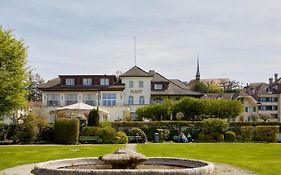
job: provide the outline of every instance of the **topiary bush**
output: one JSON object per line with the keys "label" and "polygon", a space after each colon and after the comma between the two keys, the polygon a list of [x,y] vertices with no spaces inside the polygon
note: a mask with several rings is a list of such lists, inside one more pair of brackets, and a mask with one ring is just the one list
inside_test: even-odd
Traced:
{"label": "topiary bush", "polygon": [[252,126],[242,126],[241,129],[241,136],[243,137],[243,141],[248,141],[246,142],[251,141],[253,140],[254,131],[254,127]]}
{"label": "topiary bush", "polygon": [[140,136],[141,137],[139,141],[143,143],[146,142],[147,138],[145,133],[139,128],[133,128],[129,129],[129,130],[127,135],[130,136]]}
{"label": "topiary bush", "polygon": [[236,140],[236,134],[232,131],[227,131],[225,134],[225,141],[230,142],[235,142]]}
{"label": "topiary bush", "polygon": [[166,141],[169,137],[170,131],[167,129],[157,129],[157,131],[159,134],[160,143],[161,142]]}
{"label": "topiary bush", "polygon": [[257,126],[255,132],[255,137],[254,135],[255,141],[272,142],[277,142],[277,135],[279,131],[279,126]]}
{"label": "topiary bush", "polygon": [[110,144],[114,142],[115,134],[116,134],[116,130],[113,128],[109,126],[105,127],[103,127],[98,129],[97,137],[98,136],[99,136],[104,144]]}
{"label": "topiary bush", "polygon": [[204,119],[202,122],[202,128],[204,133],[211,134],[221,134],[227,131],[229,127],[229,126],[226,120],[217,118],[211,118],[207,119]]}
{"label": "topiary bush", "polygon": [[128,142],[129,141],[127,136],[125,132],[121,131],[118,131],[116,134],[113,142],[115,143],[113,144],[127,144]]}
{"label": "topiary bush", "polygon": [[79,124],[80,124],[78,119],[72,119],[64,118],[60,118],[55,121],[54,129],[55,137],[55,143],[62,144],[74,144],[78,143],[79,131]]}

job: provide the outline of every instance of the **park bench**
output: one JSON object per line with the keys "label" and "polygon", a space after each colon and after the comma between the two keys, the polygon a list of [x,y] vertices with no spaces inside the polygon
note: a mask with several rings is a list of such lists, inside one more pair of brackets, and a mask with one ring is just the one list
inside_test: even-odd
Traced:
{"label": "park bench", "polygon": [[80,143],[101,143],[102,141],[100,137],[98,136],[80,136],[79,139]]}

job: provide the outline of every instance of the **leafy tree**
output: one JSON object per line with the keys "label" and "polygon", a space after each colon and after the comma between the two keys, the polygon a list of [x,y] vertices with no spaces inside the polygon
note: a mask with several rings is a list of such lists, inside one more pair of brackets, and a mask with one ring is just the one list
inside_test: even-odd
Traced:
{"label": "leafy tree", "polygon": [[260,119],[266,122],[267,121],[271,118],[271,115],[269,114],[260,114],[259,117]]}
{"label": "leafy tree", "polygon": [[197,80],[191,89],[194,91],[205,93],[209,92],[208,91],[208,87],[205,83],[198,81]]}
{"label": "leafy tree", "polygon": [[26,65],[27,49],[24,42],[20,40],[17,40],[10,30],[5,30],[0,26],[0,117],[16,109],[25,105],[26,103],[26,97],[27,91],[26,89],[28,85],[28,79]]}
{"label": "leafy tree", "polygon": [[208,88],[207,92],[212,93],[217,93],[222,92],[222,90],[220,86],[214,83],[211,83],[207,85],[208,87]]}
{"label": "leafy tree", "polygon": [[28,92],[29,90],[28,97],[28,101],[41,102],[42,100],[42,92],[38,89],[40,85],[42,85],[44,83],[44,79],[37,73],[32,73],[32,71],[30,71],[29,74],[29,81],[30,83],[28,87]]}
{"label": "leafy tree", "polygon": [[145,118],[149,118],[153,120],[165,120],[170,119],[170,116],[171,112],[169,107],[166,106],[169,104],[160,104],[156,103],[158,104],[154,104],[140,108],[138,108],[136,112],[137,114],[139,119]]}
{"label": "leafy tree", "polygon": [[227,81],[229,82],[225,82],[221,83],[222,88],[223,86],[223,91],[227,93],[233,92],[237,92],[241,90],[242,88],[242,86],[240,82],[234,81]]}
{"label": "leafy tree", "polygon": [[88,121],[88,126],[98,126],[99,124],[99,116],[98,109],[92,109],[89,114]]}
{"label": "leafy tree", "polygon": [[220,86],[214,83],[205,84],[205,83],[198,81],[196,81],[194,85],[192,86],[194,87],[191,87],[192,90],[203,93],[215,93],[222,92],[222,90]]}

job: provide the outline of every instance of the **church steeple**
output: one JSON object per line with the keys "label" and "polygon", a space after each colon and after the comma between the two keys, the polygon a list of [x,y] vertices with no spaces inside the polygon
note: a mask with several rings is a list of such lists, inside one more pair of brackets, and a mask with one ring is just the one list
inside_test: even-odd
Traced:
{"label": "church steeple", "polygon": [[196,76],[196,80],[200,80],[200,74],[199,61],[199,56],[197,56],[197,67]]}

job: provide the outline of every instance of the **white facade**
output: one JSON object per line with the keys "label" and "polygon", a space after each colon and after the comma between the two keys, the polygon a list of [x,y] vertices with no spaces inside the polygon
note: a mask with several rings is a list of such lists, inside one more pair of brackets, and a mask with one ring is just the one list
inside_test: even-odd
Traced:
{"label": "white facade", "polygon": [[[104,121],[108,121],[123,120],[124,116],[124,114],[128,111],[129,111],[128,107],[124,107],[123,102],[123,92],[121,91],[98,91],[100,92],[94,91],[43,91],[42,94],[42,104],[43,108],[41,108],[45,111],[44,113],[48,115],[49,113],[51,111],[56,109],[57,107],[69,105],[71,103],[86,103],[93,106],[99,106],[108,111],[110,115],[106,116],[101,116],[101,120]],[[54,116],[50,115],[48,116],[49,121],[53,121]]]}
{"label": "white facade", "polygon": [[126,84],[125,85],[125,88],[123,92],[123,104],[126,105],[134,106],[135,105],[145,105],[150,104],[151,92],[151,85],[152,77],[121,77],[122,83]]}

